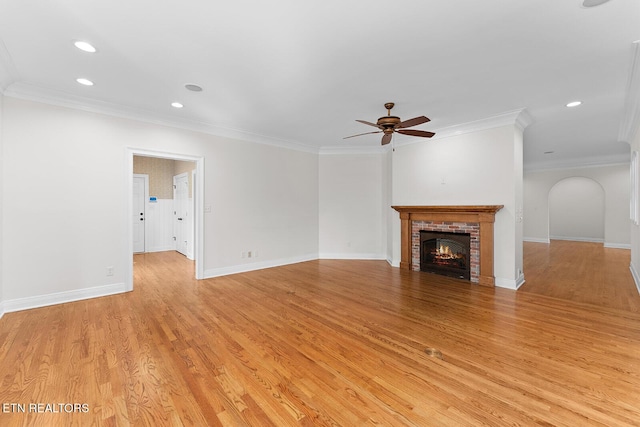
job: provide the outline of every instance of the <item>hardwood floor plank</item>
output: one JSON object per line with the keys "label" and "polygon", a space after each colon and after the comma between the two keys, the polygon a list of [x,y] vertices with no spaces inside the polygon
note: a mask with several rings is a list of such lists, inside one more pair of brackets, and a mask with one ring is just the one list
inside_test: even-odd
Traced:
{"label": "hardwood floor plank", "polygon": [[[640,316],[633,293],[623,290],[606,297],[598,293],[613,283],[626,287],[628,268],[618,255],[590,246],[578,255],[574,249],[533,247],[530,291],[520,292],[476,286],[460,280],[392,268],[384,261],[314,261],[201,281],[193,280],[193,263],[174,253],[135,255],[135,291],[130,293],[8,314],[0,322],[0,403],[87,403],[89,412],[0,412],[0,425],[196,425],[304,425],[387,425],[391,426],[476,425],[633,426],[640,418]],[[607,265],[596,268],[583,257],[601,257]],[[427,348],[439,349],[443,359],[429,355]],[[560,266],[574,266],[561,274]]]}
{"label": "hardwood floor plank", "polygon": [[556,240],[552,240],[550,244],[528,242],[524,242],[524,268],[526,283],[520,288],[521,292],[539,294],[572,301],[631,311],[640,312],[640,303],[637,290],[629,270],[630,258],[630,250],[624,249],[605,248],[602,243],[579,242]]}

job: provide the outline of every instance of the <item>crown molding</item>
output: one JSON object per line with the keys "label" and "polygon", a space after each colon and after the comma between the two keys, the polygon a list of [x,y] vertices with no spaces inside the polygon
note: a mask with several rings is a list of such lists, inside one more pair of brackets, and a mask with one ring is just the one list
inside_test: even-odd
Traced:
{"label": "crown molding", "polygon": [[11,56],[2,40],[0,38],[0,94],[4,94],[6,89],[15,81],[15,77],[17,74],[12,57]]}
{"label": "crown molding", "polygon": [[579,169],[603,167],[616,166],[628,166],[630,162],[630,156],[625,157],[618,155],[612,155],[612,156],[582,159],[579,158],[567,161],[562,161],[524,165],[524,172],[538,172],[568,169]]}
{"label": "crown molding", "polygon": [[532,124],[533,124],[534,120],[530,113],[525,109],[521,109],[517,115],[515,119],[515,124],[518,129],[523,132],[526,128]]}
{"label": "crown molding", "polygon": [[78,96],[62,91],[48,89],[33,85],[17,82],[12,84],[4,91],[4,95],[10,97],[89,112],[165,126],[208,134],[216,136],[234,139],[310,153],[318,154],[318,148],[299,143],[235,129],[222,127],[203,122],[184,120],[177,120],[173,117],[166,116],[144,110]]}
{"label": "crown molding", "polygon": [[[20,82],[16,82],[9,85],[2,93],[6,96],[94,113],[198,132],[216,136],[234,139],[299,151],[315,154],[328,155],[348,155],[379,154],[389,151],[392,147],[398,147],[425,141],[423,138],[405,138],[400,142],[394,139],[393,143],[386,146],[362,147],[331,146],[317,147],[235,129],[216,126],[208,123],[185,120],[177,120],[173,117],[166,116],[144,110],[78,96],[62,91],[54,90]],[[452,126],[436,129],[436,134],[432,139],[434,140],[471,133],[508,125],[514,125],[522,131],[534,121],[525,109],[518,109],[485,118]],[[0,46],[0,61],[2,61],[2,46]],[[0,79],[2,74],[0,68]]]}
{"label": "crown molding", "polygon": [[[481,119],[434,130],[436,134],[431,140],[436,140],[490,129],[510,125],[514,125],[522,131],[533,122],[533,118],[525,108],[509,111],[499,114]],[[412,138],[404,141],[395,143],[396,146],[402,146],[424,141],[424,138]]]}
{"label": "crown molding", "polygon": [[626,90],[626,97],[623,116],[619,128],[618,141],[631,143],[634,139],[640,125],[640,39],[632,43],[632,49],[629,74]]}

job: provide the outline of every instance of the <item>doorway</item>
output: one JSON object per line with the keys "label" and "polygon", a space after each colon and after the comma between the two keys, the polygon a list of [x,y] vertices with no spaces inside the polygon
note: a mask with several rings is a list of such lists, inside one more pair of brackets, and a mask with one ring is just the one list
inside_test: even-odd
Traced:
{"label": "doorway", "polygon": [[551,189],[548,196],[549,216],[549,239],[554,240],[566,240],[596,242],[601,243],[605,241],[605,192],[602,186],[595,180],[584,177],[570,177],[558,181]]}
{"label": "doorway", "polygon": [[[193,173],[186,174],[194,177],[192,188],[192,212],[189,218],[192,223],[193,235],[191,246],[191,252],[195,266],[195,279],[204,279],[203,256],[204,252],[203,243],[203,224],[204,174],[204,158],[200,156],[195,156],[171,153],[166,153],[142,149],[126,148],[126,178],[125,182],[126,190],[127,223],[126,228],[128,245],[124,255],[126,259],[124,264],[127,269],[125,277],[125,289],[129,291],[133,289],[134,226],[131,220],[131,214],[134,210],[134,157],[149,157],[163,159],[174,160],[182,163],[191,162]],[[154,194],[145,194],[146,200],[153,202],[146,205],[159,208],[155,210],[161,211],[160,204]],[[144,221],[138,222],[146,223],[152,213],[147,209],[144,213]],[[149,233],[145,237],[146,243],[145,250],[149,252]],[[176,244],[171,244],[171,250],[176,249]],[[173,200],[171,200],[171,215],[173,212]],[[189,252],[189,243],[186,250]]]}

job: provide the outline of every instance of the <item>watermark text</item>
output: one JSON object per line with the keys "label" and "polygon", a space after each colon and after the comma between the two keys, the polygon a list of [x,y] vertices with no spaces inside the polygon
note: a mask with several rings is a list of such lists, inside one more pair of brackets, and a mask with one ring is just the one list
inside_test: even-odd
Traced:
{"label": "watermark text", "polygon": [[89,413],[89,404],[85,403],[25,403],[3,402],[0,408],[2,413]]}

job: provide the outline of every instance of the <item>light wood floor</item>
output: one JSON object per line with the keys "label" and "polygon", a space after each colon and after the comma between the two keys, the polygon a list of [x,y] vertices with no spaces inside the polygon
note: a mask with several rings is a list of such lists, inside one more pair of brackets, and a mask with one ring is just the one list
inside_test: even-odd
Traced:
{"label": "light wood floor", "polygon": [[629,269],[630,261],[630,250],[606,248],[600,243],[579,242],[552,240],[550,244],[524,242],[524,270],[526,282],[519,291],[612,308],[640,312],[640,297]]}
{"label": "light wood floor", "polygon": [[[126,294],[7,314],[0,321],[0,404],[53,403],[87,403],[88,414],[0,412],[0,425],[83,425],[308,426],[312,425],[457,426],[470,425],[637,426],[640,419],[640,313],[526,292],[478,287],[455,279],[391,268],[385,261],[315,261],[196,282],[192,279],[193,265],[175,252],[135,256],[135,291]],[[428,347],[441,351],[442,359],[425,353]]]}

